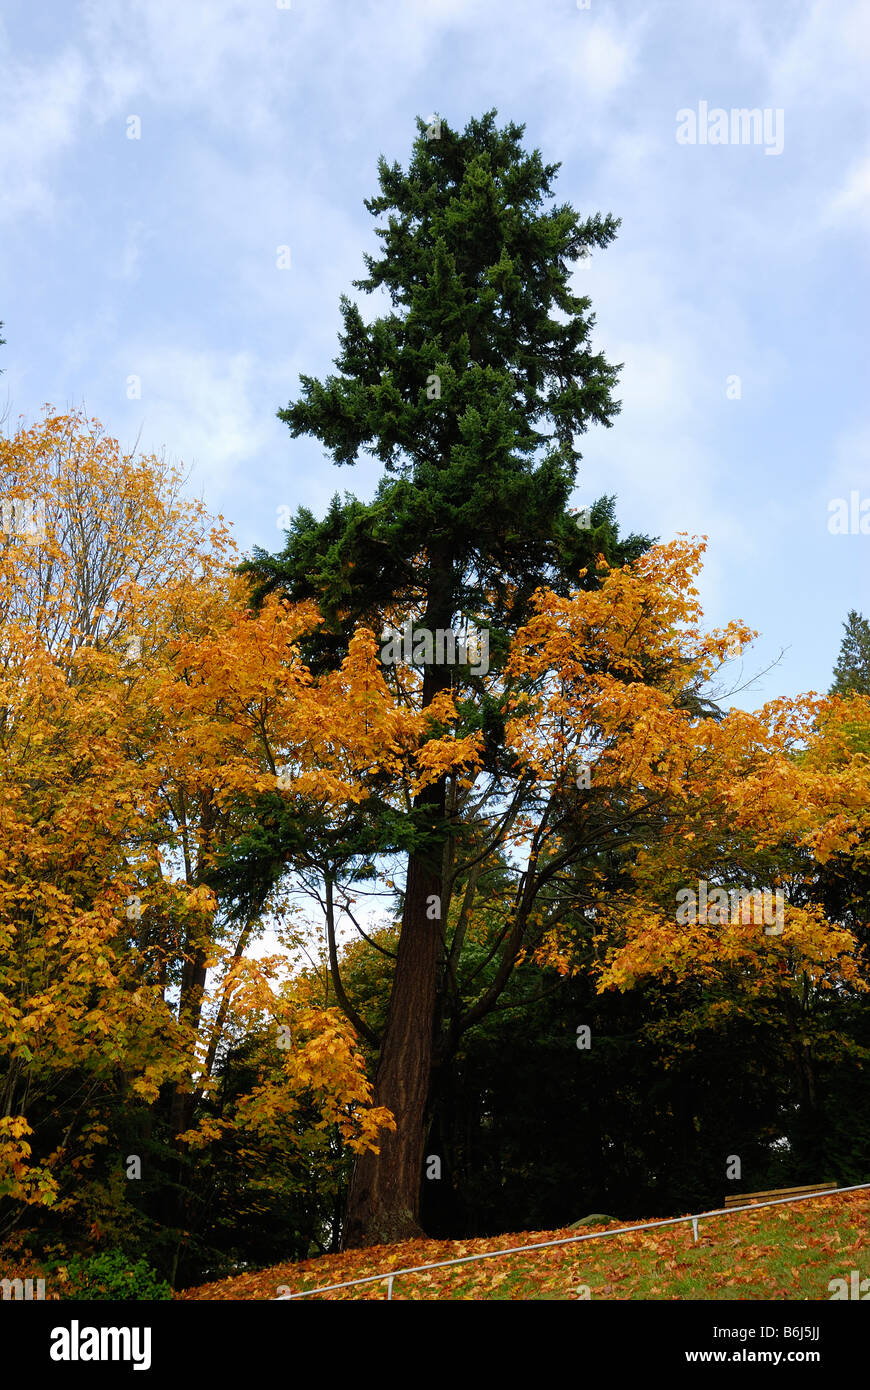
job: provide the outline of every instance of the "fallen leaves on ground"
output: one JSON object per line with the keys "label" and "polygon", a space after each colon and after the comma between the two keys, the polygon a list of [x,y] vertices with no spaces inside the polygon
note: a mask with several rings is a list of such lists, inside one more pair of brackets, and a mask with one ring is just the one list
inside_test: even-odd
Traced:
{"label": "fallen leaves on ground", "polygon": [[[386,1276],[394,1274],[393,1300],[557,1300],[582,1298],[582,1286],[589,1287],[591,1300],[663,1299],[828,1300],[830,1279],[846,1277],[853,1266],[869,1275],[870,1192],[864,1191],[709,1218],[702,1223],[703,1239],[695,1244],[690,1223],[601,1238],[406,1274],[395,1274],[398,1270],[551,1240],[566,1240],[577,1233],[569,1228],[547,1232],[515,1232],[487,1238],[457,1241],[424,1239],[333,1254],[242,1274],[182,1292],[176,1297],[189,1300],[275,1300],[281,1292],[301,1293],[368,1276],[382,1276],[377,1281],[317,1294],[318,1299],[384,1299],[387,1295]],[[638,1225],[640,1221],[614,1223],[611,1230]]]}

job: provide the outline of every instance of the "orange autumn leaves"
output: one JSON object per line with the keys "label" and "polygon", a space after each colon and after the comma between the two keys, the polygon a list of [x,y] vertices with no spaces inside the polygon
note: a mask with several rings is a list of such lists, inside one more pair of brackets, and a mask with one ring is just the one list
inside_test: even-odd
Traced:
{"label": "orange autumn leaves", "polygon": [[[749,970],[758,988],[779,991],[785,983],[832,988],[838,983],[867,987],[854,936],[805,899],[813,863],[855,845],[870,808],[868,761],[843,757],[841,724],[870,726],[866,700],[862,717],[853,702],[809,697],[772,700],[755,714],[732,708],[721,718],[703,718],[699,692],[754,634],[737,622],[718,632],[702,633],[694,577],[699,571],[704,544],[682,539],[652,549],[632,566],[608,574],[600,590],[563,597],[545,591],[535,596],[536,613],[514,642],[507,670],[517,683],[506,735],[519,760],[554,801],[582,767],[588,767],[589,810],[582,808],[569,829],[582,835],[585,815],[622,827],[621,852],[631,863],[631,887],[600,892],[594,907],[599,988],[628,988],[646,976],[667,980]],[[760,913],[681,923],[676,914],[677,890],[702,880],[781,893],[787,900],[783,933],[766,934]],[[566,973],[574,968],[569,938],[558,925],[547,932],[535,958]],[[535,832],[527,820],[517,838]],[[549,849],[558,857],[558,834]]]}
{"label": "orange autumn leaves", "polygon": [[[0,544],[0,1015],[2,1109],[9,1121],[0,1151],[0,1194],[62,1206],[104,1132],[98,1106],[82,1108],[82,1131],[32,1163],[30,1104],[42,1100],[52,1074],[84,1072],[91,1097],[110,1085],[119,1068],[129,1072],[131,1093],[152,1098],[161,1082],[184,1076],[184,1045],[136,944],[123,941],[128,900],[139,885],[139,861],[154,860],[157,790],[141,741],[154,719],[127,663],[130,606],[125,593],[137,581],[164,598],[162,586],[191,573],[190,556],[201,554],[197,579],[218,572],[201,542],[211,542],[211,524],[195,504],[184,513],[175,508],[175,480],[158,462],[131,462],[95,425],[80,418],[48,415],[40,424],[0,443],[0,494],[40,501],[46,529],[36,542],[5,534]],[[181,910],[195,914],[210,906],[199,894],[183,898]],[[162,883],[163,897],[172,896],[174,886]]]}
{"label": "orange autumn leaves", "polygon": [[[239,955],[209,880],[214,859],[241,826],[240,802],[268,790],[328,810],[363,797],[367,775],[384,772],[410,791],[474,758],[475,741],[452,738],[449,695],[425,715],[393,704],[385,689],[372,633],[358,632],[342,670],[315,682],[298,657],[298,640],[319,620],[314,608],[269,601],[256,617],[247,611],[247,586],[232,570],[235,554],[227,528],[181,494],[181,475],[158,459],[127,456],[94,420],[48,412],[40,422],[0,442],[0,496],[39,505],[45,528],[39,537],[0,536],[0,1113],[0,1195],[61,1205],[76,1201],[70,1173],[85,1170],[103,1134],[101,1100],[120,1078],[137,1100],[154,1103],[166,1082],[186,1093],[207,1091],[221,1033],[278,1009],[264,969]],[[330,1011],[307,1007],[293,1023],[302,1041],[240,1115],[268,1125],[271,1113],[292,1110],[297,1092],[320,1097],[323,1124],[336,1123],[350,1147],[371,1143],[390,1118],[370,1106],[370,1090],[350,1028]],[[95,1100],[65,1144],[36,1159],[27,1097],[39,1096],[53,1073],[84,1071]],[[215,969],[215,997],[185,983],[192,970]],[[449,730],[428,738],[433,717]]]}
{"label": "orange autumn leaves", "polygon": [[[340,668],[315,681],[298,656],[298,640],[320,620],[313,604],[291,605],[272,595],[256,616],[228,606],[219,629],[208,635],[185,639],[176,644],[175,667],[162,691],[167,709],[184,730],[196,730],[195,741],[218,791],[265,792],[279,790],[337,807],[366,796],[366,777],[385,774],[412,795],[447,772],[476,762],[480,740],[474,736],[459,740],[443,732],[427,738],[433,727],[447,725],[454,719],[454,698],[445,690],[424,712],[394,702],[379,666],[377,644],[371,631],[360,627]],[[190,765],[190,737],[178,759]],[[241,597],[242,580],[237,582],[236,600]]]}
{"label": "orange autumn leaves", "polygon": [[[346,1148],[356,1153],[377,1145],[382,1129],[396,1127],[389,1110],[370,1105],[371,1090],[351,1026],[338,1010],[313,1007],[297,1000],[284,1000],[282,1015],[292,1019],[292,1023],[279,1026],[278,1037],[283,1044],[278,1065],[263,1069],[262,1079],[245,1094],[226,1116],[202,1119],[179,1139],[194,1151],[219,1141],[229,1130],[252,1143],[280,1145],[286,1152],[292,1145],[295,1119],[304,1117],[311,1095],[317,1097],[319,1118],[310,1123],[314,1133],[336,1127]],[[245,1018],[244,1007],[237,1016]]]}

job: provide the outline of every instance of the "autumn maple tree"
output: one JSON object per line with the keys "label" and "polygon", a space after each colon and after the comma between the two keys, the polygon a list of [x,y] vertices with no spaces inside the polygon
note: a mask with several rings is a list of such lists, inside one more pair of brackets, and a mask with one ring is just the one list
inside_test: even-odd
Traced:
{"label": "autumn maple tree", "polygon": [[[155,458],[125,455],[94,421],[49,413],[0,445],[0,493],[17,504],[39,501],[40,532],[6,535],[0,547],[2,668],[0,909],[1,1189],[13,1227],[25,1204],[52,1206],[60,1214],[82,1207],[87,1189],[78,1181],[112,1137],[112,1111],[126,1097],[144,1126],[129,1146],[139,1154],[158,1116],[181,1156],[227,1128],[202,1114],[224,1042],[254,1018],[282,1026],[281,1003],[269,984],[275,963],[247,957],[273,899],[274,878],[239,872],[263,807],[301,823],[360,796],[360,769],[406,762],[423,781],[439,772],[415,765],[428,716],[393,707],[383,696],[372,634],[359,633],[343,667],[318,684],[298,656],[299,637],[321,621],[311,606],[291,608],[276,597],[255,616],[245,603],[245,582],[232,573],[232,546],[223,524],[180,496],[178,474]],[[333,1010],[299,1006],[291,1019],[295,1044],[237,1109],[238,1126],[269,1129],[279,1113],[290,1142],[297,1097],[317,1097],[321,1124],[335,1126],[350,1149],[371,1146],[392,1117],[370,1104],[370,1089],[347,1022]],[[80,1076],[81,1098],[71,1110],[57,1106],[58,1091]],[[465,751],[442,739],[441,765],[454,767]],[[112,1202],[90,1192],[98,1209]]]}

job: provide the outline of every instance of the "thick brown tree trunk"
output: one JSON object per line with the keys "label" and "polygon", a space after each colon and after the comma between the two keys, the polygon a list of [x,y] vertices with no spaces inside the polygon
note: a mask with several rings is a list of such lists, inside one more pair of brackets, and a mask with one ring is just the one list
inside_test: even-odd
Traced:
{"label": "thick brown tree trunk", "polygon": [[[357,1157],[350,1182],[342,1245],[344,1249],[411,1239],[423,1234],[419,1222],[422,1173],[442,932],[442,853],[437,835],[432,847],[409,855],[402,924],[388,1014],[380,1049],[372,1103],[389,1108],[396,1120],[396,1130],[381,1133],[379,1154],[368,1153]],[[450,598],[452,576],[449,560],[434,560],[424,625],[431,630],[448,627],[452,616]],[[424,828],[438,830],[445,818],[445,779],[424,789],[414,804],[427,813]],[[451,678],[446,668],[431,666],[424,673],[422,701],[424,709]]]}
{"label": "thick brown tree trunk", "polygon": [[363,1154],[356,1160],[350,1185],[343,1243],[344,1248],[400,1241],[422,1235],[419,1214],[426,1113],[432,1058],[432,1035],[440,944],[440,922],[427,916],[427,905],[432,897],[440,898],[441,884],[440,871],[417,854],[409,860],[405,903],[390,1006],[374,1085],[374,1104],[389,1107],[396,1121],[396,1131],[382,1133],[379,1154]]}

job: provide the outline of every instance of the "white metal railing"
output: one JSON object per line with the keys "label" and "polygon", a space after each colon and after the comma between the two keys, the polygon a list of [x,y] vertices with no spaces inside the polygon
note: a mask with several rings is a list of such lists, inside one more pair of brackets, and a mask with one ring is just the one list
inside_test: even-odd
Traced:
{"label": "white metal railing", "polygon": [[842,1188],[807,1193],[797,1196],[713,1210],[702,1213],[618,1228],[606,1231],[586,1233],[582,1235],[475,1254],[396,1270],[295,1293],[279,1294],[275,1301],[288,1301],[338,1289],[369,1283],[387,1282],[387,1299],[391,1299],[394,1278],[427,1270],[575,1243],[625,1234],[655,1228],[692,1222],[694,1241],[698,1240],[698,1221],[708,1218],[821,1197],[828,1197],[870,1188],[870,1182]]}

